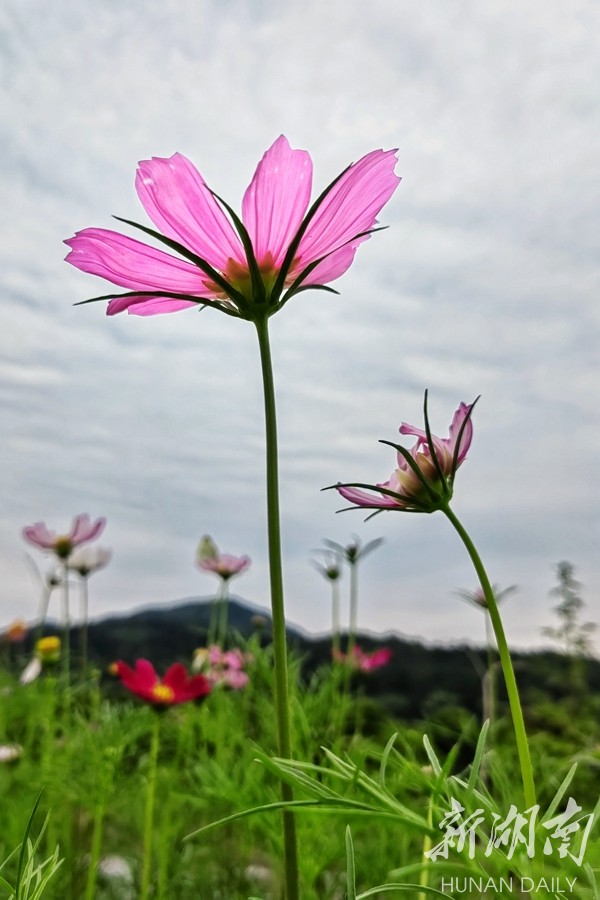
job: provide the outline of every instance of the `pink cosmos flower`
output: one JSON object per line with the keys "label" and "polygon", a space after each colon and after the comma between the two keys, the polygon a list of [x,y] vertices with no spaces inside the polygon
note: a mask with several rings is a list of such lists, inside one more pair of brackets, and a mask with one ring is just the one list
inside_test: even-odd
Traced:
{"label": "pink cosmos flower", "polygon": [[410,451],[391,442],[381,441],[396,448],[398,466],[387,481],[376,485],[362,484],[342,484],[334,486],[340,495],[357,506],[377,510],[393,509],[414,512],[432,512],[446,504],[451,497],[456,471],[465,459],[471,443],[473,433],[471,415],[475,402],[469,405],[461,403],[455,413],[449,431],[449,438],[440,438],[431,434],[427,414],[427,392],[425,398],[425,430],[403,422],[399,430],[401,434],[413,435],[418,439]]}
{"label": "pink cosmos flower", "polygon": [[251,565],[251,559],[247,556],[243,556],[239,557],[229,554],[220,553],[216,545],[209,536],[204,536],[201,541],[198,550],[197,559],[198,565],[202,570],[212,572],[219,576],[224,581],[228,581],[233,577],[242,573]]}
{"label": "pink cosmos flower", "polygon": [[369,653],[365,651],[359,646],[355,645],[348,655],[340,651],[334,652],[334,658],[336,661],[344,664],[355,670],[367,673],[387,665],[392,658],[393,654],[389,648],[385,647]]}
{"label": "pink cosmos flower", "polygon": [[282,134],[265,153],[243,197],[241,221],[225,201],[213,194],[194,165],[181,154],[139,162],[135,185],[141,203],[158,231],[123,219],[180,255],[176,256],[111,230],[87,227],[65,242],[71,248],[66,261],[85,272],[96,275],[129,290],[124,295],[111,294],[93,299],[110,299],[107,311],[110,316],[124,310],[141,316],[165,313],[205,304],[232,315],[252,320],[259,314],[271,315],[301,289],[320,288],[341,276],[351,265],[357,248],[373,231],[378,213],[394,192],[401,178],[395,175],[396,151],[373,150],[340,174],[308,209],[312,188],[312,159],[305,150],[292,149]]}
{"label": "pink cosmos flower", "polygon": [[93,540],[101,534],[106,524],[106,518],[100,518],[92,523],[88,514],[82,514],[75,518],[68,533],[58,534],[48,529],[44,523],[40,522],[24,528],[22,534],[25,539],[39,548],[52,551],[62,560],[67,560],[76,547]]}
{"label": "pink cosmos flower", "polygon": [[252,662],[252,655],[248,654],[237,648],[225,652],[217,645],[212,645],[207,648],[201,648],[195,651],[192,666],[193,671],[203,673],[212,685],[223,685],[235,691],[243,688],[249,683],[249,676],[244,670],[245,665]]}

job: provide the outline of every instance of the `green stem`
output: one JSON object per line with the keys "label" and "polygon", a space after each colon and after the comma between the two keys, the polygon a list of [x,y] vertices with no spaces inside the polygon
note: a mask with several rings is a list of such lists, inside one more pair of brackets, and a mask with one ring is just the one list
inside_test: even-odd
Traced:
{"label": "green stem", "polygon": [[70,622],[69,599],[69,585],[68,581],[69,575],[69,570],[67,564],[67,559],[63,563],[63,608],[62,612],[63,624],[63,638],[61,652],[62,650],[63,669],[66,687],[68,690],[70,679]]}
{"label": "green stem", "polygon": [[332,647],[334,664],[338,659],[340,648],[340,590],[339,581],[336,579],[332,581]]}
{"label": "green stem", "polygon": [[220,593],[218,607],[218,618],[217,643],[223,651],[225,648],[228,625],[229,586],[228,579],[221,579]]}
{"label": "green stem", "polygon": [[487,608],[494,631],[507,691],[515,735],[521,771],[526,807],[530,808],[536,805],[536,798],[532,767],[524,721],[514,670],[505,634],[494,593],[483,564],[475,547],[465,529],[449,507],[445,506],[440,509],[451,522],[465,546],[477,573],[486,602]]}
{"label": "green stem", "polygon": [[81,612],[82,620],[80,638],[80,648],[81,660],[80,662],[82,675],[85,677],[87,667],[88,653],[88,626],[89,604],[88,576],[85,576],[80,579],[81,599]]}
{"label": "green stem", "polygon": [[[266,474],[267,496],[268,540],[273,635],[275,702],[279,757],[291,759],[291,730],[289,710],[286,632],[284,606],[279,501],[278,454],[275,394],[268,328],[268,319],[264,317],[255,321],[260,351],[264,398],[266,441]],[[284,809],[282,814],[284,841],[286,900],[299,900],[296,835],[293,813]],[[281,788],[282,801],[288,802],[293,799],[292,788],[283,782]]]}
{"label": "green stem", "polygon": [[160,737],[160,714],[154,710],[150,712],[154,717],[151,740],[145,811],[143,841],[143,864],[139,900],[147,900],[149,893],[152,853],[154,809],[157,775],[157,765]]}
{"label": "green stem", "polygon": [[350,564],[350,590],[349,613],[349,630],[347,650],[348,657],[350,657],[356,644],[357,624],[358,602],[358,571],[357,562],[355,561]]}
{"label": "green stem", "polygon": [[105,793],[103,789],[101,798],[96,805],[94,813],[92,840],[87,882],[85,891],[84,900],[94,900],[96,893],[96,886],[98,871],[98,866],[102,846],[103,828],[106,798]]}

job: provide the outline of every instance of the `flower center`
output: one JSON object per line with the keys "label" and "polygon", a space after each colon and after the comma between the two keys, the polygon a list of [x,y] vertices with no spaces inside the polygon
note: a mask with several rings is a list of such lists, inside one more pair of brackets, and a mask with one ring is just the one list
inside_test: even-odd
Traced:
{"label": "flower center", "polygon": [[58,536],[55,541],[54,547],[54,551],[60,559],[67,559],[72,550],[72,545],[69,536]]}
{"label": "flower center", "polygon": [[171,704],[175,698],[175,692],[170,686],[160,683],[155,684],[150,691],[152,701],[159,704]]}

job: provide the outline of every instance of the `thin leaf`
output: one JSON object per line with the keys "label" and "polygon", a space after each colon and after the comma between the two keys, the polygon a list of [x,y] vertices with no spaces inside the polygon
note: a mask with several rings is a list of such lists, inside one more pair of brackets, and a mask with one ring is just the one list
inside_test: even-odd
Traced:
{"label": "thin leaf", "polygon": [[386,782],[386,771],[389,757],[395,742],[398,736],[398,732],[394,732],[388,741],[381,757],[379,777],[380,784],[385,788]]}
{"label": "thin leaf", "polygon": [[578,767],[578,763],[574,763],[563,780],[543,817],[542,822],[551,818],[554,814],[560,802],[564,796],[573,778]]}
{"label": "thin leaf", "polygon": [[35,802],[27,823],[19,855],[17,867],[17,873],[15,885],[15,892],[17,899],[19,894],[25,859],[29,837],[33,824],[33,820],[37,811],[43,791],[43,789],[39,792]]}
{"label": "thin leaf", "polygon": [[490,724],[489,719],[484,722],[478,739],[474,758],[469,777],[467,788],[469,796],[473,793],[476,781],[478,777],[484,755],[486,742]]}
{"label": "thin leaf", "polygon": [[426,733],[423,737],[423,742],[425,750],[433,770],[436,776],[440,776],[443,770],[440,762],[431,744]]}
{"label": "thin leaf", "polygon": [[347,826],[345,834],[346,854],[347,892],[346,894],[347,900],[356,900],[356,876],[355,867],[354,850],[350,826]]}
{"label": "thin leaf", "polygon": [[357,895],[356,900],[363,900],[367,898],[375,896],[379,893],[395,891],[409,892],[414,892],[415,897],[419,893],[446,898],[448,900],[448,894],[442,892],[434,888],[417,884],[397,884],[389,883],[372,888],[367,891]]}

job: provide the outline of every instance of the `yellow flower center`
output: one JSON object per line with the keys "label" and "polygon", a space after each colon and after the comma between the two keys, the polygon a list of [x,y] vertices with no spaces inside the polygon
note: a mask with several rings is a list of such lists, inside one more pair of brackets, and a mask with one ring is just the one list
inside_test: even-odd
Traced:
{"label": "yellow flower center", "polygon": [[151,696],[154,701],[161,704],[169,704],[173,702],[175,697],[175,692],[170,686],[160,683],[158,683],[151,688]]}

